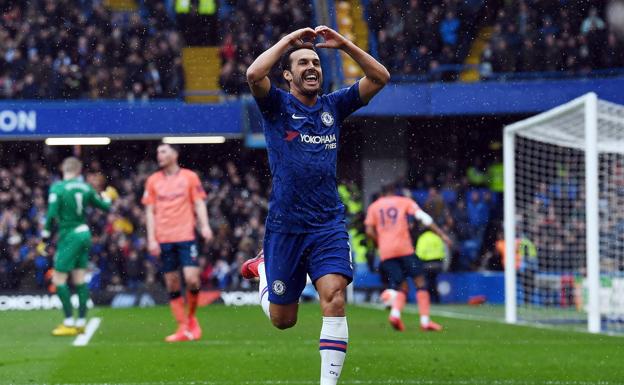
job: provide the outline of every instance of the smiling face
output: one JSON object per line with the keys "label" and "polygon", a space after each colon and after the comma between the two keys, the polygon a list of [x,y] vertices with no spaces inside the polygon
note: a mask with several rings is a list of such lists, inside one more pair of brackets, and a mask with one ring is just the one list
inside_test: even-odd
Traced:
{"label": "smiling face", "polygon": [[283,76],[289,83],[291,91],[302,94],[306,96],[316,96],[320,92],[322,81],[322,71],[319,57],[315,51],[310,49],[300,49],[291,53],[289,63],[291,68],[283,70]]}

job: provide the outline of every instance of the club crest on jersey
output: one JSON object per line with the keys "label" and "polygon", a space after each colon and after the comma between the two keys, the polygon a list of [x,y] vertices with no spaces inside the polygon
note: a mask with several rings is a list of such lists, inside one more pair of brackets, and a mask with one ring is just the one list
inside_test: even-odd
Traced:
{"label": "club crest on jersey", "polygon": [[328,127],[332,126],[334,123],[334,118],[332,114],[328,112],[323,112],[321,115],[321,120],[324,125]]}
{"label": "club crest on jersey", "polygon": [[281,296],[285,293],[286,289],[286,286],[283,281],[279,280],[275,280],[272,285],[272,290],[274,294]]}

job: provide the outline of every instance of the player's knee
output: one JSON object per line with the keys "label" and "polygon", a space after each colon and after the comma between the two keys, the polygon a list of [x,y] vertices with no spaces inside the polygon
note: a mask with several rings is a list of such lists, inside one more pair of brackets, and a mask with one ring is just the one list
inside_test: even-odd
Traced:
{"label": "player's knee", "polygon": [[279,316],[275,316],[271,315],[271,321],[273,325],[277,328],[281,330],[285,330],[286,329],[291,328],[296,325],[297,321],[297,316],[295,315]]}
{"label": "player's knee", "polygon": [[417,277],[414,279],[414,283],[418,290],[426,289],[426,280],[423,278],[425,277]]}
{"label": "player's knee", "polygon": [[186,285],[189,291],[199,291],[200,287],[200,280],[198,279],[193,278],[191,279],[187,279],[186,281]]}
{"label": "player's knee", "polygon": [[65,285],[67,282],[67,275],[62,273],[59,273],[55,272],[52,277],[52,283],[56,286]]}
{"label": "player's knee", "polygon": [[181,284],[178,282],[166,282],[166,287],[168,292],[177,292],[181,291]]}
{"label": "player's knee", "polygon": [[180,291],[181,289],[181,285],[180,278],[177,276],[173,274],[166,273],[165,278],[165,282],[167,289],[169,292],[176,291]]}
{"label": "player's knee", "polygon": [[340,315],[344,314],[345,304],[345,296],[344,289],[338,286],[327,291],[322,299],[322,309],[324,315]]}

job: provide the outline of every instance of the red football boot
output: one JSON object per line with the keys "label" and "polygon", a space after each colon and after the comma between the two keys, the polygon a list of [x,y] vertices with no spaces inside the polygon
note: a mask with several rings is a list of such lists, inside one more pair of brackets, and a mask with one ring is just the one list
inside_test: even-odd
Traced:
{"label": "red football boot", "polygon": [[258,269],[258,265],[264,262],[264,254],[262,249],[257,256],[244,262],[241,267],[240,270],[241,275],[246,279],[251,279],[259,276]]}
{"label": "red football boot", "polygon": [[440,325],[432,321],[428,321],[430,322],[426,325],[421,325],[421,330],[426,331],[442,331],[443,329],[444,328]]}
{"label": "red football boot", "polygon": [[405,327],[403,321],[402,322],[401,318],[395,317],[390,316],[388,319],[389,322],[394,329],[398,331],[404,331],[405,329]]}
{"label": "red football boot", "polygon": [[175,333],[166,337],[165,340],[167,342],[176,342],[191,341],[195,338],[191,332],[188,328],[188,327],[184,325],[180,325]]}
{"label": "red football boot", "polygon": [[194,316],[193,316],[189,318],[189,322],[188,329],[191,333],[193,337],[194,340],[198,340],[201,339],[202,335],[202,330],[200,326],[196,317]]}

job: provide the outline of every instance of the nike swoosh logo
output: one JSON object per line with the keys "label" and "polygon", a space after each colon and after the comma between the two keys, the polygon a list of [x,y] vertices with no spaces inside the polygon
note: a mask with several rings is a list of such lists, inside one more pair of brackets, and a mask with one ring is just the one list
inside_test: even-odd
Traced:
{"label": "nike swoosh logo", "polygon": [[292,118],[296,120],[306,119],[306,116],[297,116],[296,114],[292,114]]}
{"label": "nike swoosh logo", "polygon": [[332,363],[330,363],[330,366],[335,367],[339,367],[343,365],[336,365]]}

